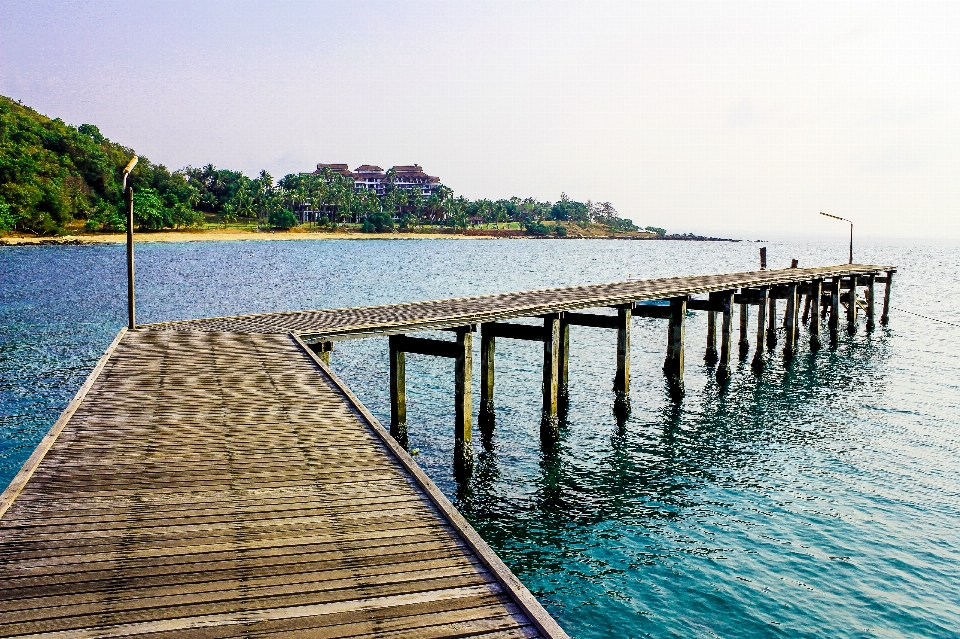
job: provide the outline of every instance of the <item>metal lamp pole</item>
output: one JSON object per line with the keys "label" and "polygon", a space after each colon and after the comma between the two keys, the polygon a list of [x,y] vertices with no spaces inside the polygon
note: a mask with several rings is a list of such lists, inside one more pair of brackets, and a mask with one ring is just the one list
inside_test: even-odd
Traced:
{"label": "metal lamp pole", "polygon": [[853,265],[853,222],[847,219],[833,215],[824,212],[820,212],[821,215],[831,218],[847,222],[850,224],[850,233],[849,256],[849,263]]}
{"label": "metal lamp pole", "polygon": [[127,205],[127,244],[126,248],[127,262],[128,314],[128,330],[135,330],[135,307],[134,284],[133,220],[133,188],[127,184],[129,175],[138,162],[138,156],[135,155],[124,169],[123,178],[123,192],[126,197]]}

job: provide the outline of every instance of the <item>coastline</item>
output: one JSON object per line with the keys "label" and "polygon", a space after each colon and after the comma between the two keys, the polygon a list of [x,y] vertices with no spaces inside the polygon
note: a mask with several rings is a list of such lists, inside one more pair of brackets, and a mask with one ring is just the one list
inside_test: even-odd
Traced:
{"label": "coastline", "polygon": [[[671,235],[660,237],[653,234],[640,232],[599,234],[571,233],[564,237],[536,237],[513,231],[470,231],[463,233],[399,232],[385,233],[285,231],[274,232],[233,229],[177,230],[138,232],[134,233],[134,243],[217,241],[242,241],[281,240],[294,241],[317,240],[390,240],[439,239],[470,240],[512,239],[563,240],[590,239],[662,241],[714,241],[739,242],[744,240],[726,238]],[[72,234],[50,237],[19,235],[0,236],[0,246],[51,245],[119,244],[126,243],[126,235],[122,233],[94,233],[90,234]]]}

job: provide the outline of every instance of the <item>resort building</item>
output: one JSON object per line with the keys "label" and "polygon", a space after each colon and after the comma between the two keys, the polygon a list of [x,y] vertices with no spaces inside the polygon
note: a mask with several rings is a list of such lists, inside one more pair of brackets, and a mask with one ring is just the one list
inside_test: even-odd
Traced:
{"label": "resort building", "polygon": [[356,192],[365,189],[375,191],[378,196],[384,196],[387,184],[392,179],[395,187],[409,191],[416,189],[420,191],[426,200],[441,185],[439,177],[427,175],[420,165],[398,165],[387,171],[376,165],[361,165],[351,172],[346,164],[329,164],[319,163],[314,174],[320,174],[327,169],[354,180]]}

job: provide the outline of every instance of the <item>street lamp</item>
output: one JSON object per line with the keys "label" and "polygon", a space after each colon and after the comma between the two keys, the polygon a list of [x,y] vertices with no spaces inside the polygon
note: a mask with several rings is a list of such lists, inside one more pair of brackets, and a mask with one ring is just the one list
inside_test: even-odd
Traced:
{"label": "street lamp", "polygon": [[126,197],[128,206],[127,217],[127,263],[128,297],[128,329],[132,331],[135,327],[134,294],[134,266],[133,243],[133,191],[132,186],[128,187],[128,179],[129,175],[138,162],[138,156],[134,155],[133,157],[124,169],[123,176],[123,192]]}
{"label": "street lamp", "polygon": [[853,265],[853,222],[847,219],[833,215],[824,212],[820,212],[821,215],[831,218],[847,222],[850,224],[850,233],[849,256],[849,263]]}

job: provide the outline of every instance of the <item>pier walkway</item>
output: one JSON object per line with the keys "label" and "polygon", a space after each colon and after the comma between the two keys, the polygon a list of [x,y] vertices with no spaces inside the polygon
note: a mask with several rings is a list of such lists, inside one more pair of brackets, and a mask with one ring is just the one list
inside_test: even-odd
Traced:
{"label": "pier walkway", "polygon": [[[665,373],[675,400],[682,399],[686,316],[689,310],[709,313],[705,355],[722,384],[730,378],[734,307],[739,306],[741,358],[750,350],[749,307],[757,308],[754,370],[759,372],[782,331],[786,364],[796,354],[801,324],[808,324],[811,350],[820,349],[820,326],[827,315],[831,344],[837,345],[842,311],[850,333],[856,332],[860,307],[873,331],[877,284],[884,284],[882,323],[886,323],[895,266],[844,265],[632,281],[383,306],[215,318],[148,325],[119,335],[71,403],[0,498],[0,637],[221,637],[285,635],[311,637],[566,637],[563,631],[406,454],[405,352],[454,359],[454,467],[468,473],[472,463],[472,334],[480,330],[481,419],[493,424],[494,348],[496,338],[543,341],[543,420],[540,433],[545,442],[557,438],[557,413],[565,406],[571,325],[616,329],[615,411],[629,411],[631,318],[666,319]],[[389,434],[326,366],[333,341],[389,334],[391,421]],[[405,333],[440,329],[455,331],[455,340],[412,337]],[[542,319],[542,325],[505,322],[520,317]],[[607,307],[606,313],[581,313],[577,310]],[[778,300],[787,302],[781,327]]]}
{"label": "pier walkway", "polygon": [[318,637],[565,637],[558,626],[403,451],[314,355],[294,336],[137,330],[120,334],[75,399],[0,499],[0,637],[220,637],[284,635]]}

